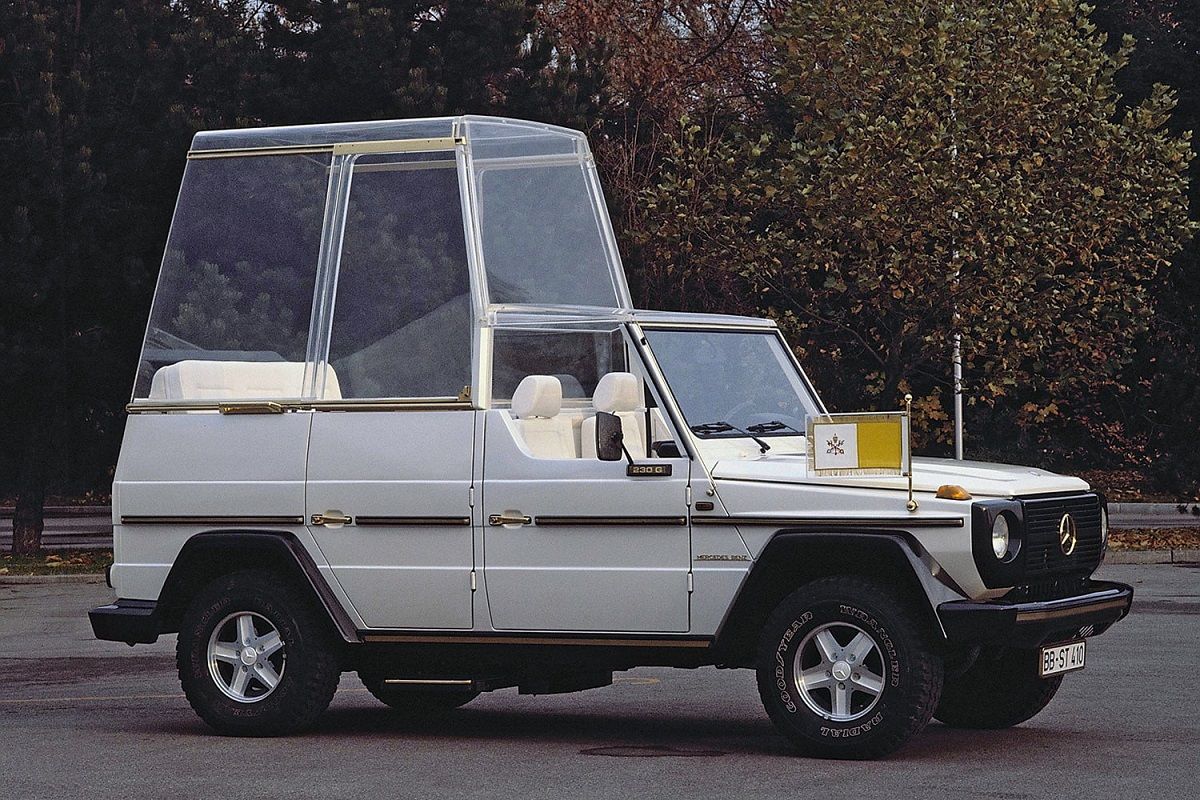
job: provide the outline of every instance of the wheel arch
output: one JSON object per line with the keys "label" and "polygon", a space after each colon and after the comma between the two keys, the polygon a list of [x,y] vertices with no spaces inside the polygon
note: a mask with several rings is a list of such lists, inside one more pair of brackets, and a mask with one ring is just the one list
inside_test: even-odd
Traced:
{"label": "wheel arch", "polygon": [[205,585],[235,569],[264,568],[276,570],[301,587],[311,592],[325,612],[335,632],[347,643],[356,643],[360,641],[356,626],[331,589],[310,555],[295,535],[287,531],[267,530],[218,530],[196,534],[186,541],[171,567],[159,596],[155,609],[160,633],[178,632],[182,618],[192,597]]}
{"label": "wheel arch", "polygon": [[790,531],[785,529],[776,533],[760,553],[716,633],[714,646],[727,666],[752,666],[759,632],[771,611],[792,591],[813,580],[834,574],[851,574],[877,579],[898,589],[919,611],[922,618],[939,640],[945,637],[935,607],[949,597],[962,598],[962,593],[914,537],[904,531]]}

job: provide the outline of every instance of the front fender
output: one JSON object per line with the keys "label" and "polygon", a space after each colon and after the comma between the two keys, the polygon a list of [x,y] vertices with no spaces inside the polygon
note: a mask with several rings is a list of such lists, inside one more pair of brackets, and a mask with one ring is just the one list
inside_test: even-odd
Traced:
{"label": "front fender", "polygon": [[947,638],[936,611],[939,604],[965,599],[966,594],[912,535],[902,530],[892,531],[869,530],[805,531],[782,529],[772,536],[756,560],[717,632],[714,646],[729,666],[748,666],[752,664],[759,631],[772,609],[790,593],[811,580],[834,574],[862,574],[896,587],[919,605],[932,631],[941,639]]}

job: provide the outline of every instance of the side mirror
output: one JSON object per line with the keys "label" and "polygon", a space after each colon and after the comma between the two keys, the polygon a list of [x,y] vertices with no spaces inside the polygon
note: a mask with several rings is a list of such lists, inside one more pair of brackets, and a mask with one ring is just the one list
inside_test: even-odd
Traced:
{"label": "side mirror", "polygon": [[620,418],[614,414],[606,412],[597,412],[595,416],[596,424],[596,450],[598,459],[604,461],[618,461],[622,459],[624,451],[623,440],[623,430]]}

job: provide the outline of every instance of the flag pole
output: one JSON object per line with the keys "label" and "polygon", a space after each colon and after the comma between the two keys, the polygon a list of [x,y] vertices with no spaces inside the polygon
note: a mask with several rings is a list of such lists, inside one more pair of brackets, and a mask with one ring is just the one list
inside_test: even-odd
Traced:
{"label": "flag pole", "polygon": [[906,469],[908,480],[908,500],[905,506],[909,512],[916,512],[920,506],[914,497],[913,482],[911,423],[911,414],[912,396],[909,392],[904,395],[905,409],[905,417],[908,427],[908,435],[907,462]]}

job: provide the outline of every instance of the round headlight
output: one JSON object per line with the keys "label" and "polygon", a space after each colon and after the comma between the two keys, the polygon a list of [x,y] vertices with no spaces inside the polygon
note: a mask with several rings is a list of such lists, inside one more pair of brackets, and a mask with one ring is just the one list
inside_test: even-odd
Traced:
{"label": "round headlight", "polygon": [[992,535],[992,543],[994,555],[998,559],[1003,559],[1007,554],[1009,549],[1010,537],[1009,525],[1005,514],[999,514],[996,518],[993,524]]}

